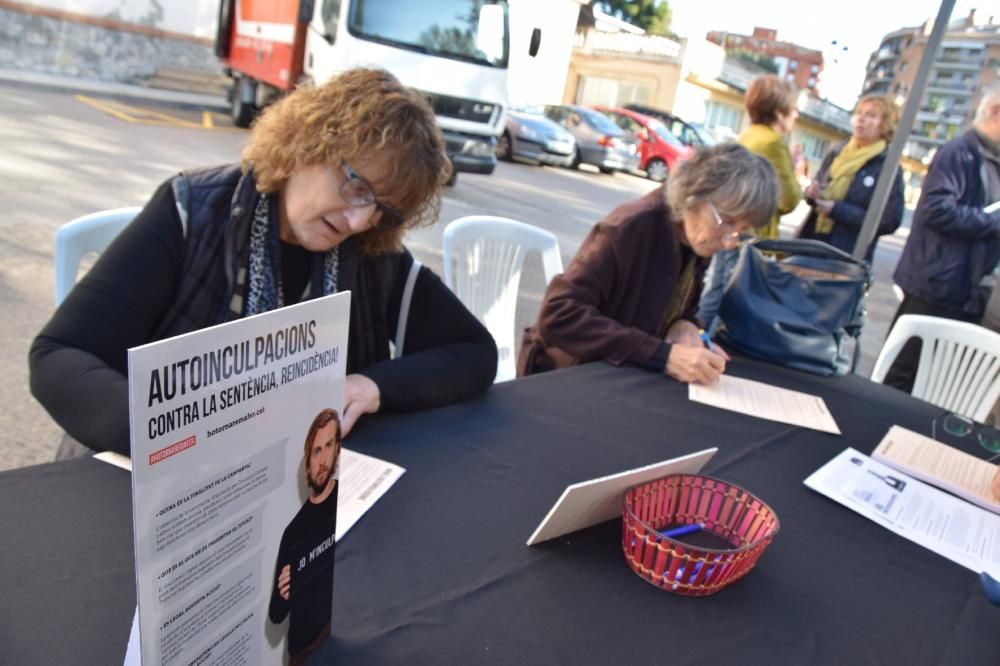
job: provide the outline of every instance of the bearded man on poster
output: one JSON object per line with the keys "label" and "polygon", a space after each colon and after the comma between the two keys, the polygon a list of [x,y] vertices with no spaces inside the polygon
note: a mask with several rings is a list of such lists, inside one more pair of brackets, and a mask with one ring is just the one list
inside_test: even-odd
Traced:
{"label": "bearded man on poster", "polygon": [[323,409],[315,418],[309,429],[304,446],[304,465],[309,497],[284,531],[279,548],[269,609],[271,623],[280,624],[289,615],[287,646],[292,666],[302,663],[330,634],[331,624],[336,521],[338,466],[342,434],[338,413],[332,409]]}

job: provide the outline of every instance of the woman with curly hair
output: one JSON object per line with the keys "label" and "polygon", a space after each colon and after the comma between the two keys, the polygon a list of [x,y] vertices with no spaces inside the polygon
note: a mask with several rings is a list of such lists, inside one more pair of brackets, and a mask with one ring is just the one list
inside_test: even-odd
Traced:
{"label": "woman with curly hair", "polygon": [[68,296],[34,342],[30,351],[31,391],[70,436],[90,449],[130,453],[126,350],[136,346],[341,291],[352,290],[343,427],[345,436],[361,414],[379,411],[421,409],[459,401],[483,392],[495,376],[497,352],[489,333],[428,268],[419,268],[405,330],[405,356],[391,361],[389,341],[394,337],[404,285],[415,260],[400,242],[407,228],[436,221],[440,206],[440,189],[451,173],[442,137],[427,102],[383,70],[349,70],[320,88],[301,88],[267,109],[254,126],[241,164],[183,172],[165,182]]}

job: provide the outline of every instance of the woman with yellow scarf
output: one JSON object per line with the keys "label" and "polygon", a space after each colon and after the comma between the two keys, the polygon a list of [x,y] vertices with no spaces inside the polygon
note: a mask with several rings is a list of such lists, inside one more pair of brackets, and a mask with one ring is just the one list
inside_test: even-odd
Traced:
{"label": "woman with yellow scarf", "polygon": [[[898,109],[889,96],[870,94],[860,98],[852,117],[853,133],[849,141],[830,152],[825,158],[814,181],[807,187],[804,193],[811,210],[800,231],[800,237],[821,240],[849,253],[853,252],[854,246],[877,182],[898,117]],[[888,201],[879,224],[877,236],[893,233],[900,225],[903,209],[903,180],[897,168]],[[866,253],[867,260],[871,263],[875,245],[874,239]]]}

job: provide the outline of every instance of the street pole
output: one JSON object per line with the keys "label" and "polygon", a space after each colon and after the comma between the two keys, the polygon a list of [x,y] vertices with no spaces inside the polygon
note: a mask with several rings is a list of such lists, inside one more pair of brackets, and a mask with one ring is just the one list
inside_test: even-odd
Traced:
{"label": "street pole", "polygon": [[858,259],[864,259],[868,248],[874,238],[889,196],[905,143],[909,137],[918,108],[921,102],[932,63],[936,55],[956,0],[942,0],[940,8],[931,34],[922,56],[912,87],[908,96],[884,162],[853,251],[853,256]]}

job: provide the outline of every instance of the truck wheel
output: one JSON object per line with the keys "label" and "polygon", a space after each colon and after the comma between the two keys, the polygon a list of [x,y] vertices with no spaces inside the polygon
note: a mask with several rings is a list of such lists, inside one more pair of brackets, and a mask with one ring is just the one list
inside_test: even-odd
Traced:
{"label": "truck wheel", "polygon": [[256,93],[256,87],[253,82],[241,76],[232,88],[231,113],[233,122],[237,127],[246,128],[251,124],[256,110],[253,104],[244,102],[244,97],[254,97]]}
{"label": "truck wheel", "polygon": [[496,155],[498,159],[505,161],[512,161],[512,149],[511,138],[508,132],[504,130],[504,133],[498,138],[496,148]]}
{"label": "truck wheel", "polygon": [[646,167],[646,170],[648,178],[656,182],[662,182],[667,179],[669,172],[668,166],[663,160],[657,159],[651,159]]}
{"label": "truck wheel", "polygon": [[613,175],[616,171],[615,169],[610,167],[601,166],[600,165],[599,170],[602,174]]}

